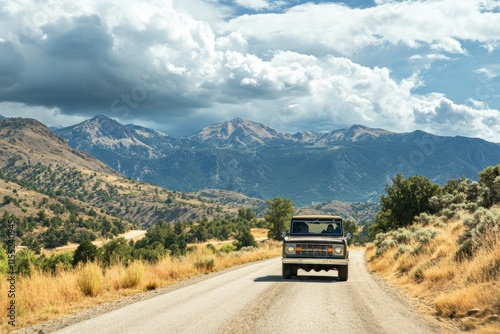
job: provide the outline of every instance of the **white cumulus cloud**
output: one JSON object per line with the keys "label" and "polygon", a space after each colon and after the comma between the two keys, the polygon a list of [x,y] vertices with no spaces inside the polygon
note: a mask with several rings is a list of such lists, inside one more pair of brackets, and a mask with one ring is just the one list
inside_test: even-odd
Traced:
{"label": "white cumulus cloud", "polygon": [[[426,130],[437,134],[474,136],[500,142],[499,111],[491,108],[500,91],[496,80],[500,72],[497,62],[480,63],[469,71],[477,78],[470,84],[474,92],[460,102],[454,101],[441,91],[423,92],[428,79],[423,74],[438,64],[444,68],[458,59],[473,58],[469,44],[480,45],[494,55],[500,45],[500,7],[496,1],[417,0],[413,1],[378,1],[376,6],[360,9],[337,3],[325,2],[296,5],[282,1],[239,1],[238,5],[258,12],[235,17],[235,8],[215,0],[88,1],[78,2],[66,0],[41,2],[33,0],[12,1],[0,0],[0,114],[38,115],[50,125],[62,124],[102,114],[127,122],[157,125],[159,129],[178,135],[189,134],[207,124],[238,117],[264,122],[284,131],[313,130],[329,130],[358,123],[395,131]],[[386,50],[404,51],[400,58],[383,57]],[[367,55],[374,53],[384,61],[379,64]]]}

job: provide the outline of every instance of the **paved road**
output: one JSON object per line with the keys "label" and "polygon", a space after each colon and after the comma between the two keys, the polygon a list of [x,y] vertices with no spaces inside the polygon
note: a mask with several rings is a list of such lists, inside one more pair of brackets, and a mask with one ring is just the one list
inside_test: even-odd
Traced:
{"label": "paved road", "polygon": [[281,263],[279,258],[255,263],[149,299],[135,303],[55,332],[59,334],[80,333],[215,333],[398,333],[440,333],[434,323],[423,319],[404,303],[380,287],[366,270],[362,251],[351,251],[351,259],[348,282],[341,282],[332,277],[334,272],[307,273],[299,269],[299,276],[290,280],[281,280]]}

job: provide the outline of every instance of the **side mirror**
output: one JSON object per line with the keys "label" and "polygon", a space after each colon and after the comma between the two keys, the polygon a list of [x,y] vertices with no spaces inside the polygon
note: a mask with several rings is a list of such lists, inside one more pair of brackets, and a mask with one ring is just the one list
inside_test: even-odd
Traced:
{"label": "side mirror", "polygon": [[287,232],[282,232],[281,237],[282,235],[283,240],[287,235]]}
{"label": "side mirror", "polygon": [[352,233],[349,232],[349,234],[348,232],[346,236],[347,238],[348,239],[352,238]]}

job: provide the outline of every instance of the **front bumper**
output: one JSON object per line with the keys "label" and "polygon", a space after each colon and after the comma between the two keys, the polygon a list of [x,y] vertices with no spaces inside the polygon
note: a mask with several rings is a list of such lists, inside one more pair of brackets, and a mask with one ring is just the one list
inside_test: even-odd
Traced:
{"label": "front bumper", "polygon": [[321,259],[299,258],[282,258],[282,263],[285,264],[301,264],[322,265],[348,265],[348,263],[349,259]]}

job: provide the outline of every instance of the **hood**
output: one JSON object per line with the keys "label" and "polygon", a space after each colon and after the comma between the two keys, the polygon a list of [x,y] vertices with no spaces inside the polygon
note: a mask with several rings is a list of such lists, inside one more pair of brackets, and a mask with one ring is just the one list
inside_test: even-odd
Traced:
{"label": "hood", "polygon": [[287,236],[286,241],[289,242],[312,242],[316,243],[331,242],[342,242],[344,238],[340,236],[317,236],[317,235],[313,237],[311,236]]}

